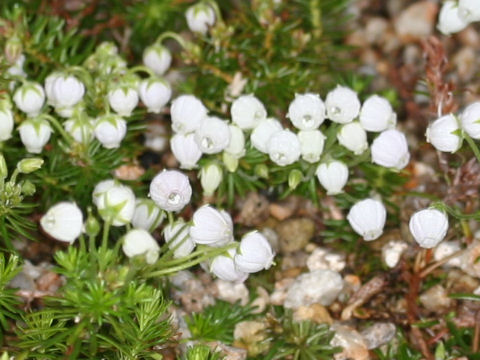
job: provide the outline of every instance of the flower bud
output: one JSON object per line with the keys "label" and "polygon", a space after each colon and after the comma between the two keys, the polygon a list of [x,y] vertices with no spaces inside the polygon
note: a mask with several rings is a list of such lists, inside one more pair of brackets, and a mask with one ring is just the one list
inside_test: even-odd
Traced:
{"label": "flower bud", "polygon": [[282,130],[282,126],[278,120],[272,118],[268,118],[268,119],[261,121],[253,130],[250,136],[251,144],[252,142],[253,147],[260,151],[264,153],[268,153],[268,142],[274,133],[276,133]]}
{"label": "flower bud", "polygon": [[172,91],[169,83],[165,80],[161,78],[151,78],[142,81],[139,86],[139,91],[140,97],[149,112],[158,114],[171,98]]}
{"label": "flower bud", "polygon": [[28,174],[33,172],[41,168],[44,162],[44,160],[40,158],[26,158],[28,159],[23,159],[19,162],[17,164],[17,168],[20,173]]}
{"label": "flower bud", "polygon": [[45,232],[52,237],[58,240],[72,243],[79,237],[82,232],[83,224],[83,215],[81,211],[74,202],[60,202],[50,208],[44,216],[40,220],[40,224]]}
{"label": "flower bud", "polygon": [[248,273],[243,272],[237,269],[233,260],[236,255],[236,249],[229,249],[226,255],[220,255],[214,258],[210,266],[210,271],[220,279],[225,281],[236,282],[240,283],[245,281],[248,277]]}
{"label": "flower bud", "polygon": [[348,180],[349,175],[349,171],[347,166],[343,162],[339,161],[332,161],[327,163],[323,163],[318,166],[316,171],[316,175],[320,183],[327,192],[327,195],[335,195],[341,193]]}
{"label": "flower bud", "polygon": [[229,145],[231,136],[229,130],[228,126],[226,122],[216,117],[206,117],[200,126],[195,132],[195,140],[197,144],[203,153],[209,154],[213,154],[218,153],[224,150]]}
{"label": "flower bud", "polygon": [[72,136],[75,141],[82,144],[89,144],[93,138],[94,130],[96,123],[93,119],[91,119],[86,116],[80,117],[75,117],[65,121],[63,125],[65,130],[68,134]]}
{"label": "flower bud", "polygon": [[328,93],[325,102],[327,117],[332,121],[337,123],[344,124],[351,122],[358,116],[361,105],[356,92],[347,87],[337,85],[336,88]]}
{"label": "flower bud", "polygon": [[449,0],[444,2],[440,11],[437,28],[439,31],[445,35],[449,35],[460,31],[467,27],[468,22],[461,18],[459,13],[459,9],[456,1],[453,0]]}
{"label": "flower bud", "polygon": [[203,166],[199,174],[204,195],[207,196],[212,196],[219,186],[223,178],[223,173],[222,168],[217,164],[212,162],[204,166]]}
{"label": "flower bud", "polygon": [[320,130],[313,130],[305,131],[301,130],[303,131],[299,131],[297,135],[300,143],[301,149],[302,158],[306,161],[310,163],[314,163],[319,161],[324,147],[325,137]]}
{"label": "flower bud", "polygon": [[195,140],[195,135],[191,133],[187,135],[179,134],[174,135],[170,140],[170,145],[172,152],[175,157],[180,163],[180,168],[185,169],[190,169],[194,168],[199,160],[202,156],[202,152],[197,144]]}
{"label": "flower bud", "polygon": [[135,196],[130,187],[121,184],[113,180],[105,180],[97,184],[93,192],[93,203],[97,206],[100,215],[104,221],[111,221],[112,226],[123,226],[129,223],[133,217],[135,209]]}
{"label": "flower bud", "polygon": [[193,251],[196,245],[194,241],[190,237],[189,232],[191,227],[181,219],[170,225],[166,226],[163,231],[164,237],[169,249],[173,250],[173,257],[177,259],[187,256]]}
{"label": "flower bud", "polygon": [[23,47],[21,39],[16,35],[9,37],[5,45],[5,56],[7,60],[10,64],[14,64],[19,58],[22,55]]}
{"label": "flower bud", "polygon": [[8,169],[5,158],[3,154],[4,153],[0,153],[0,180],[4,180],[8,175]]}
{"label": "flower bud", "polygon": [[94,134],[97,139],[105,148],[109,149],[118,148],[121,142],[126,134],[127,128],[126,121],[117,115],[109,114],[110,115],[105,115],[97,119],[94,130]]}
{"label": "flower bud", "polygon": [[32,82],[27,82],[15,91],[13,99],[17,107],[31,117],[36,116],[39,114],[43,106],[45,99],[45,94],[43,88],[40,84]]}
{"label": "flower bud", "polygon": [[108,93],[108,99],[110,106],[118,115],[127,117],[131,115],[132,112],[138,104],[139,99],[138,94],[136,90],[130,86],[126,85],[115,88]]}
{"label": "flower bud", "polygon": [[89,208],[88,211],[88,216],[86,221],[84,225],[85,231],[86,234],[90,237],[95,237],[100,233],[101,227],[99,221],[93,216],[91,208]]}
{"label": "flower bud", "polygon": [[261,178],[268,179],[269,175],[269,170],[267,165],[263,164],[257,164],[254,169],[255,175]]}
{"label": "flower bud", "polygon": [[432,248],[438,245],[445,237],[448,230],[448,218],[446,214],[436,209],[425,209],[414,213],[410,219],[409,225],[410,231],[418,244],[423,248]]}
{"label": "flower bud", "polygon": [[123,242],[122,249],[126,256],[130,258],[141,255],[145,256],[145,261],[149,264],[154,264],[157,260],[159,255],[160,249],[158,244],[148,231],[141,229],[131,229],[123,238]]}
{"label": "flower bud", "polygon": [[160,44],[154,44],[144,49],[143,55],[143,61],[144,65],[151,69],[157,76],[163,75],[169,68],[171,64],[172,58],[170,51],[164,46]]}
{"label": "flower bud", "polygon": [[461,115],[460,120],[461,118],[461,124],[462,128],[471,138],[476,139],[480,139],[480,102],[474,102],[465,108],[465,109]]}
{"label": "flower bud", "polygon": [[222,160],[227,170],[232,173],[236,171],[238,167],[239,163],[239,159],[231,154],[227,152],[223,152],[222,156]]}
{"label": "flower bud", "polygon": [[325,106],[322,100],[318,94],[307,93],[305,94],[296,94],[294,100],[290,103],[287,116],[295,127],[301,130],[315,130],[324,122],[325,116]]}
{"label": "flower bud", "polygon": [[459,0],[458,6],[458,10],[459,16],[463,21],[468,23],[480,21],[480,8],[479,4],[477,0]]}
{"label": "flower bud", "polygon": [[372,143],[371,150],[372,162],[379,165],[389,168],[394,168],[401,171],[408,163],[410,159],[410,155],[406,138],[402,132],[394,129],[390,129],[382,132]]}
{"label": "flower bud", "polygon": [[202,244],[217,247],[223,246],[233,241],[233,223],[229,214],[222,210],[218,211],[209,205],[204,205],[195,211],[193,215],[193,225],[190,229],[190,235],[193,241],[198,244]]}
{"label": "flower bud", "polygon": [[36,188],[34,184],[30,181],[28,180],[26,180],[22,182],[21,189],[23,195],[27,196],[31,196],[36,193]]}
{"label": "flower bud", "polygon": [[300,170],[296,169],[294,169],[290,171],[288,178],[288,185],[290,189],[294,190],[300,184],[303,179],[303,174]]}
{"label": "flower bud", "polygon": [[262,102],[253,95],[242,95],[233,102],[230,110],[233,123],[237,125],[241,129],[245,130],[255,128],[261,121],[266,119],[267,113],[265,108]]}
{"label": "flower bud", "polygon": [[237,158],[240,158],[245,155],[246,150],[245,149],[245,137],[243,132],[238,126],[234,125],[229,125],[230,139],[229,145],[223,150],[228,153]]}
{"label": "flower bud", "polygon": [[459,131],[459,126],[457,120],[453,114],[449,114],[439,118],[429,125],[426,131],[427,142],[431,143],[437,150],[445,152],[449,152],[453,153],[458,150],[461,146],[462,142],[462,138],[455,133]]}
{"label": "flower bud", "polygon": [[14,120],[12,110],[6,107],[7,106],[4,106],[0,107],[0,142],[5,141],[11,138],[14,126]]}
{"label": "flower bud", "polygon": [[193,32],[199,33],[203,35],[207,33],[209,26],[213,26],[215,22],[215,13],[211,6],[203,3],[198,3],[188,8],[186,12],[186,18],[189,29]]}
{"label": "flower bud", "polygon": [[[82,82],[81,82],[74,76],[63,73],[54,73],[50,81],[48,81],[48,89],[47,95],[49,98],[49,103],[53,104],[57,113],[61,116],[67,118],[73,115],[73,107],[81,101],[85,92],[85,88]],[[47,77],[45,86],[47,87]]]}
{"label": "flower bud", "polygon": [[200,126],[202,122],[207,116],[207,109],[199,99],[192,95],[181,95],[172,101],[170,112],[171,114],[172,128],[176,133],[187,134],[196,131]]}
{"label": "flower bud", "polygon": [[192,189],[190,185],[188,177],[180,171],[172,170],[164,170],[155,176],[150,185],[150,196],[157,206],[166,211],[181,211],[190,201],[192,193]]}
{"label": "flower bud", "polygon": [[144,198],[136,199],[134,215],[131,221],[134,228],[140,228],[148,231],[152,231],[158,227],[164,219],[165,215],[161,210],[152,200]]}
{"label": "flower bud", "polygon": [[20,137],[22,142],[26,148],[28,152],[33,153],[41,153],[43,146],[49,141],[52,130],[49,123],[45,120],[37,118],[28,119],[22,123],[19,127]]}
{"label": "flower bud", "polygon": [[363,237],[365,241],[371,241],[376,239],[382,235],[386,219],[386,210],[382,202],[370,198],[358,202],[350,209],[347,218],[354,231]]}
{"label": "flower bud", "polygon": [[351,151],[356,155],[362,154],[368,147],[367,136],[366,132],[360,124],[359,122],[352,122],[342,126],[340,130],[337,134],[337,138],[340,144],[346,148]]}
{"label": "flower bud", "polygon": [[360,123],[365,130],[375,132],[380,132],[395,126],[397,117],[395,112],[393,110],[389,101],[383,97],[376,95],[372,95],[364,102],[360,112],[360,118],[359,116]]}
{"label": "flower bud", "polygon": [[234,258],[234,262],[237,270],[248,273],[254,273],[265,269],[269,269],[273,262],[274,257],[274,253],[267,239],[259,231],[254,231],[244,235],[241,241],[239,249]]}
{"label": "flower bud", "polygon": [[278,165],[283,166],[289,165],[293,163],[299,159],[301,154],[301,150],[300,143],[297,136],[289,130],[282,130],[275,133],[271,136],[267,146],[269,156],[272,161]]}

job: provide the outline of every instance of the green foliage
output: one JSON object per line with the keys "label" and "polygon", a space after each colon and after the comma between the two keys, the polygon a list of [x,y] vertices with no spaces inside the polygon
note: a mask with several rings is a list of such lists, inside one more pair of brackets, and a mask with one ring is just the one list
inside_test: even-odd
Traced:
{"label": "green foliage", "polygon": [[15,293],[14,289],[7,288],[8,285],[21,269],[20,264],[20,258],[16,255],[10,255],[7,259],[4,253],[0,253],[0,344],[3,344],[3,332],[8,329],[8,319],[17,319],[20,311],[17,307],[19,300]]}
{"label": "green foliage", "polygon": [[402,333],[398,331],[396,338],[396,343],[389,344],[385,352],[379,349],[375,349],[374,351],[377,356],[379,360],[389,360],[393,359],[400,360],[419,360],[423,358],[422,354],[418,351],[414,349],[408,344],[406,339]]}
{"label": "green foliage", "polygon": [[208,306],[200,313],[194,313],[185,319],[192,334],[192,338],[196,340],[209,341],[220,341],[231,345],[233,341],[233,334],[235,326],[239,322],[247,320],[251,317],[253,308],[249,306],[243,306],[238,303],[232,304],[224,301],[218,300],[215,305]]}
{"label": "green foliage", "polygon": [[134,268],[120,264],[118,251],[99,249],[87,252],[84,248],[69,247],[67,251],[56,253],[56,259],[59,265],[58,272],[67,278],[66,284],[55,297],[47,298],[44,309],[27,314],[24,318],[24,324],[19,326],[18,333],[19,341],[17,345],[19,352],[32,359],[53,359],[67,355],[72,359],[88,357],[103,357],[113,359],[159,359],[159,354],[154,348],[169,341],[173,334],[166,311],[169,304],[164,298],[160,290],[136,277]]}
{"label": "green foliage", "polygon": [[302,321],[298,322],[293,320],[291,311],[287,311],[281,318],[279,322],[272,328],[272,337],[270,351],[265,355],[260,358],[268,360],[290,358],[296,360],[329,360],[333,358],[333,355],[342,350],[329,344],[334,337],[334,333],[327,324],[317,324],[311,321]]}
{"label": "green foliage", "polygon": [[196,345],[189,348],[188,349],[186,355],[182,358],[185,360],[221,360],[222,358],[219,353],[215,352],[212,351],[208,346],[204,345]]}

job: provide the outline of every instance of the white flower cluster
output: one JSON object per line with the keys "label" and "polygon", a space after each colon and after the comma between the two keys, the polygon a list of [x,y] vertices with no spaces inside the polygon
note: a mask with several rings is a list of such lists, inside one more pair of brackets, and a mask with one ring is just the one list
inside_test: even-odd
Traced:
{"label": "white flower cluster", "polygon": [[[171,87],[165,80],[157,76],[152,76],[143,80],[134,74],[133,70],[128,69],[125,62],[118,54],[117,48],[109,43],[103,43],[97,48],[96,52],[87,59],[82,67],[63,71],[56,71],[47,76],[43,85],[25,79],[15,88],[17,82],[13,81],[12,98],[17,108],[27,116],[18,127],[21,140],[29,153],[40,153],[49,140],[52,132],[52,122],[56,122],[45,103],[54,109],[56,116],[65,119],[61,125],[66,133],[77,143],[88,144],[95,138],[107,149],[119,147],[127,131],[127,121],[123,118],[130,116],[141,100],[149,112],[159,113],[171,98]],[[155,74],[159,75],[166,71],[170,65],[171,56],[167,49],[160,49],[156,46],[147,48],[144,55],[144,62]],[[0,142],[10,138],[13,130],[13,118],[12,107],[8,99],[3,98],[0,104]],[[88,101],[105,103],[106,112],[93,119],[89,114]],[[8,72],[15,80],[26,75],[22,68],[24,56],[20,56],[19,63],[12,66]],[[101,90],[108,83],[104,96]]]}
{"label": "white flower cluster", "polygon": [[448,114],[441,117],[432,122],[427,128],[426,133],[427,142],[431,143],[438,151],[454,153],[462,146],[463,138],[463,132],[472,138],[477,140],[480,139],[480,102],[474,102],[466,107],[460,115]]}
{"label": "white flower cluster", "polygon": [[[347,87],[338,86],[328,94],[324,103],[317,93],[297,94],[294,100],[290,103],[287,116],[298,132],[283,128],[279,120],[268,117],[265,107],[259,99],[252,95],[242,95],[233,102],[230,110],[231,123],[208,115],[208,111],[199,99],[191,95],[181,95],[172,102],[171,109],[172,128],[175,133],[170,142],[173,154],[180,163],[180,168],[191,169],[195,167],[203,154],[215,154],[223,152],[223,161],[227,169],[233,172],[238,165],[238,160],[246,154],[245,144],[248,136],[252,147],[263,153],[268,154],[271,161],[280,166],[287,166],[301,159],[312,164],[318,163],[317,176],[320,182],[330,196],[341,192],[348,179],[348,168],[343,162],[330,159],[332,154],[323,157],[325,137],[319,127],[327,120],[341,125],[336,135],[340,144],[358,156],[368,149],[367,132],[380,132],[370,147],[373,162],[382,166],[399,170],[406,166],[410,158],[407,142],[404,134],[394,128],[396,121],[396,115],[388,100],[375,94],[361,104],[356,93]],[[222,170],[218,164],[213,163],[202,168],[200,174],[205,195],[210,195],[216,190],[222,179]]]}
{"label": "white flower cluster", "polygon": [[446,35],[459,32],[466,28],[471,23],[480,21],[480,5],[478,0],[446,0],[443,4],[439,14],[438,23],[437,27],[439,31]]}

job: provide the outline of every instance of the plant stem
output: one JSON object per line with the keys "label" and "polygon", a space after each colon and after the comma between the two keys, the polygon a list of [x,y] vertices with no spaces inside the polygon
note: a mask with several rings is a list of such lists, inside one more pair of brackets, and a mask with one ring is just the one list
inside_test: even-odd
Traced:
{"label": "plant stem", "polygon": [[105,223],[103,228],[102,245],[102,251],[106,251],[108,246],[108,237],[111,224],[111,220],[109,218]]}
{"label": "plant stem", "polygon": [[474,140],[466,133],[463,134],[463,135],[466,141],[472,150],[477,159],[477,160],[480,164],[480,150]]}

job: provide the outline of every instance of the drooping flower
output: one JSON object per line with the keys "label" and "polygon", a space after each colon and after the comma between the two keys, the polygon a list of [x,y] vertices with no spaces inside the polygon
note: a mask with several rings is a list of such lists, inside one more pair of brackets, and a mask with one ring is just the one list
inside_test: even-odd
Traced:
{"label": "drooping flower", "polygon": [[458,13],[460,18],[467,23],[480,21],[480,8],[479,4],[477,0],[459,0],[458,5]]}
{"label": "drooping flower", "polygon": [[306,161],[310,163],[314,163],[319,161],[324,147],[325,137],[320,130],[309,130],[305,131],[299,131],[297,135],[300,143],[301,148],[301,152],[302,158]]}
{"label": "drooping flower", "polygon": [[429,125],[426,131],[427,142],[431,143],[437,150],[445,152],[449,152],[453,153],[461,147],[462,141],[461,137],[454,132],[459,132],[459,126],[457,120],[453,114],[449,114],[439,118]]}
{"label": "drooping flower", "polygon": [[210,271],[214,274],[219,278],[226,281],[235,282],[244,282],[248,277],[248,273],[243,272],[238,270],[234,263],[234,259],[236,255],[236,249],[229,249],[227,254],[218,256],[213,259],[210,266]]}
{"label": "drooping flower", "polygon": [[97,207],[100,215],[104,221],[110,221],[113,226],[123,226],[131,222],[135,209],[135,196],[130,187],[121,184],[114,180],[105,180],[98,183],[95,187],[92,196],[93,202]]}
{"label": "drooping flower", "polygon": [[299,159],[301,154],[301,148],[300,143],[297,136],[289,130],[282,130],[273,134],[268,141],[267,148],[270,159],[278,165],[283,166],[289,165],[293,163]]}
{"label": "drooping flower", "polygon": [[164,170],[155,176],[150,185],[150,196],[155,203],[162,209],[166,211],[179,211],[185,207],[190,202],[192,191],[188,177],[180,171],[172,170]]}
{"label": "drooping flower", "polygon": [[356,155],[362,154],[368,147],[367,136],[366,132],[360,124],[359,122],[353,122],[343,125],[337,135],[338,142]]}
{"label": "drooping flower", "polygon": [[10,105],[8,107],[4,101],[0,106],[0,142],[5,141],[11,138],[14,126],[14,120]]}
{"label": "drooping flower", "polygon": [[204,205],[195,211],[193,215],[193,225],[190,229],[190,235],[195,243],[218,247],[223,246],[233,241],[233,223],[229,214],[223,210],[217,210],[209,205]]}
{"label": "drooping flower", "polygon": [[203,35],[207,33],[209,27],[214,25],[215,21],[215,13],[211,6],[204,3],[197,3],[187,9],[186,14],[186,18],[189,29],[193,32],[199,33]]}
{"label": "drooping flower", "polygon": [[185,169],[190,169],[194,168],[199,160],[202,156],[202,152],[195,140],[195,135],[192,133],[185,135],[179,133],[174,135],[170,140],[170,145],[172,152],[175,157],[180,163],[180,168]]}
{"label": "drooping flower", "polygon": [[407,141],[405,135],[401,132],[395,129],[391,129],[382,132],[372,143],[371,150],[372,161],[377,164],[389,168],[394,168],[401,171],[408,163],[410,158]]}
{"label": "drooping flower", "polygon": [[347,87],[338,85],[337,87],[328,93],[325,102],[327,117],[332,121],[337,123],[344,124],[351,122],[359,115],[360,107],[361,105],[356,92]]}
{"label": "drooping flower", "polygon": [[143,55],[143,61],[144,65],[151,69],[158,76],[162,75],[169,69],[172,59],[170,51],[164,46],[160,44],[154,44],[145,48]]}
{"label": "drooping flower", "polygon": [[207,116],[207,109],[199,99],[192,95],[181,95],[172,101],[170,111],[172,123],[172,128],[176,133],[187,134],[194,132],[199,128],[202,122]]}
{"label": "drooping flower", "polygon": [[474,102],[466,107],[462,113],[460,119],[462,128],[471,138],[476,139],[480,139],[480,102]]}
{"label": "drooping flower", "polygon": [[109,115],[104,115],[96,120],[94,131],[94,134],[96,138],[105,148],[110,149],[119,147],[121,142],[126,134],[127,128],[126,121],[118,115],[112,114],[107,114]]}
{"label": "drooping flower", "polygon": [[327,195],[335,195],[341,193],[348,180],[349,175],[349,171],[347,166],[342,162],[337,160],[329,162],[320,164],[316,171],[316,175],[320,183],[327,191]]}
{"label": "drooping flower", "polygon": [[140,228],[148,231],[152,231],[160,225],[166,215],[161,211],[161,210],[152,200],[144,198],[140,198],[136,200],[135,209],[133,217],[131,221],[132,225],[136,228]]}
{"label": "drooping flower", "polygon": [[245,149],[245,137],[243,132],[238,126],[234,125],[229,125],[230,139],[229,145],[225,149],[224,151],[229,153],[232,156],[238,159],[245,155],[246,150]]}
{"label": "drooping flower", "polygon": [[49,98],[49,103],[53,104],[57,113],[61,116],[67,118],[73,115],[73,107],[81,101],[85,93],[85,88],[82,82],[72,75],[58,73],[53,77],[53,81],[49,85],[49,90],[46,94],[52,98]]}
{"label": "drooping flower", "polygon": [[40,223],[44,231],[52,237],[58,240],[72,243],[79,237],[82,232],[83,224],[83,215],[81,211],[74,202],[59,202],[50,208],[40,220]]}
{"label": "drooping flower", "polygon": [[383,97],[376,95],[371,95],[363,104],[360,113],[359,119],[360,123],[365,130],[375,132],[380,132],[386,130],[395,126],[397,117],[389,101]]}
{"label": "drooping flower", "polygon": [[242,272],[251,273],[257,272],[263,269],[269,269],[273,262],[274,253],[267,239],[258,231],[247,233],[241,240],[239,248],[234,258],[234,262],[237,269]]}
{"label": "drooping flower", "polygon": [[230,141],[230,134],[228,126],[226,122],[216,117],[206,117],[200,126],[195,132],[195,140],[197,144],[203,153],[209,154],[213,154],[218,153],[224,150],[229,145]]}
{"label": "drooping flower", "polygon": [[417,243],[424,248],[432,248],[438,245],[445,237],[448,230],[448,218],[445,213],[436,209],[423,209],[413,214],[410,220],[409,225],[410,231]]}
{"label": "drooping flower", "polygon": [[217,163],[211,162],[201,168],[199,175],[202,188],[205,196],[212,196],[219,186],[223,178],[223,173],[222,169]]}
{"label": "drooping flower", "polygon": [[272,118],[268,118],[268,119],[261,121],[253,130],[250,136],[251,144],[252,142],[253,147],[260,151],[264,153],[268,153],[268,142],[273,134],[282,130],[282,126],[278,120]]}
{"label": "drooping flower", "polygon": [[325,106],[322,100],[318,94],[307,93],[305,94],[296,94],[294,100],[290,103],[287,116],[295,127],[301,130],[315,130],[325,121]]}
{"label": "drooping flower", "polygon": [[237,125],[241,129],[245,130],[255,128],[260,122],[266,119],[267,115],[266,109],[261,101],[252,95],[242,95],[233,102],[230,110],[233,123]]}
{"label": "drooping flower", "polygon": [[43,106],[45,99],[45,95],[43,87],[40,84],[32,82],[27,82],[16,90],[13,97],[16,106],[22,111],[26,113],[29,117],[37,116],[40,112]]}
{"label": "drooping flower", "polygon": [[174,223],[165,227],[163,231],[165,241],[168,245],[169,249],[173,250],[173,258],[181,258],[189,255],[194,249],[196,245],[194,241],[191,238],[189,232],[191,227],[181,219]]}
{"label": "drooping flower", "polygon": [[50,138],[52,130],[49,122],[43,119],[39,118],[32,118],[24,121],[22,123],[19,127],[20,137],[22,142],[26,148],[28,152],[33,153],[41,153],[43,148]]}
{"label": "drooping flower", "polygon": [[131,115],[132,112],[138,104],[139,100],[137,89],[132,86],[123,85],[113,89],[108,92],[108,98],[110,106],[118,115],[127,117]]}
{"label": "drooping flower", "polygon": [[382,202],[370,198],[357,202],[350,210],[347,217],[350,224],[356,233],[362,236],[367,241],[371,241],[376,239],[382,235],[386,219],[386,210]]}
{"label": "drooping flower", "polygon": [[130,258],[141,255],[145,256],[145,261],[149,264],[153,264],[157,261],[159,254],[160,249],[158,244],[148,231],[141,229],[131,229],[123,238],[123,242],[122,249],[126,256]]}
{"label": "drooping flower", "polygon": [[459,8],[457,2],[453,0],[448,0],[443,3],[439,16],[438,21],[437,29],[445,35],[449,35],[453,33],[459,32],[468,26],[468,22],[461,17],[460,18]]}
{"label": "drooping flower", "polygon": [[146,107],[149,112],[158,114],[171,98],[172,91],[169,83],[165,80],[161,78],[156,77],[152,77],[152,78],[141,81],[139,87],[139,92],[140,98]]}

